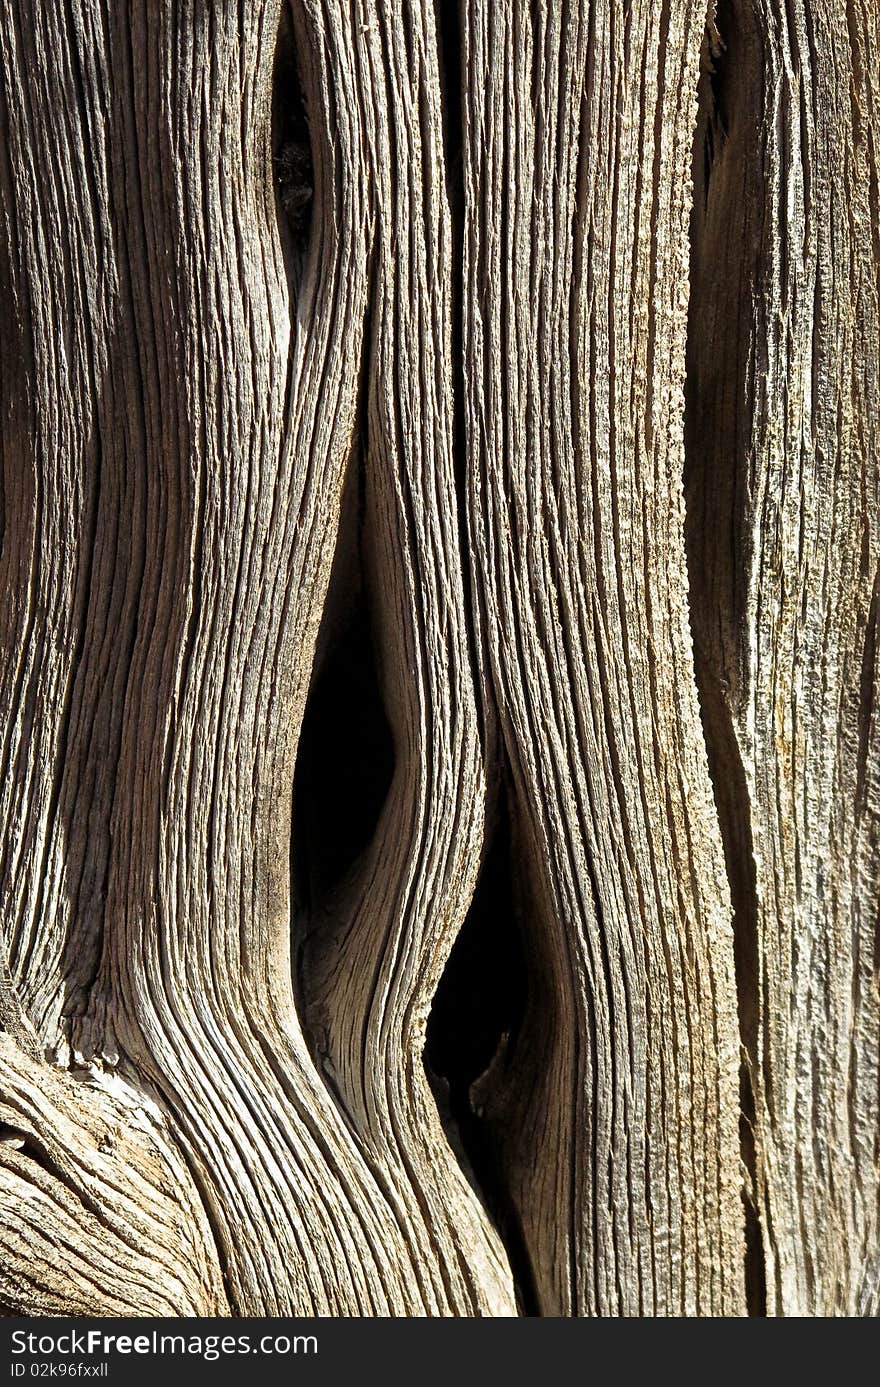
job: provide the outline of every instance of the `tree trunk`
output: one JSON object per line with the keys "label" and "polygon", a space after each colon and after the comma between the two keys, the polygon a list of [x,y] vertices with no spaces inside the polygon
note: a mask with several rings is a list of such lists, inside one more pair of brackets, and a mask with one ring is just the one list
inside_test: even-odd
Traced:
{"label": "tree trunk", "polygon": [[876,712],[880,572],[880,17],[869,0],[678,0],[639,8],[620,0],[291,0],[0,1],[0,416],[2,535],[0,554],[0,1302],[7,1313],[113,1315],[808,1315],[880,1313],[880,748]]}

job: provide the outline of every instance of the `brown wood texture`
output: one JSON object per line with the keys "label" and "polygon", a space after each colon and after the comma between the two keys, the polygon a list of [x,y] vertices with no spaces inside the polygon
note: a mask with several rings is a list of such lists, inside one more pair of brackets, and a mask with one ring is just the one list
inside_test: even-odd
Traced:
{"label": "brown wood texture", "polygon": [[874,0],[457,0],[63,0],[0,0],[0,1310],[10,1315],[860,1315],[880,1313],[880,745],[877,732],[880,439],[880,18]]}

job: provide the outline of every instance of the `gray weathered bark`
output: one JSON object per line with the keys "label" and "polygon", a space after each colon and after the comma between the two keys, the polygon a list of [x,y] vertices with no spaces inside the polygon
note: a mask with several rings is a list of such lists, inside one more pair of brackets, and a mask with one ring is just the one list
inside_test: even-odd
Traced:
{"label": "gray weathered bark", "polygon": [[[880,985],[877,950],[880,759],[876,725],[880,459],[880,21],[872,0],[680,0],[639,8],[619,0],[353,0],[227,0],[182,7],[167,0],[0,0],[0,419],[2,530],[0,557],[0,1303],[9,1313],[332,1315],[863,1314],[880,1311]],[[349,663],[338,737],[368,748],[364,778],[312,730],[342,648]]]}

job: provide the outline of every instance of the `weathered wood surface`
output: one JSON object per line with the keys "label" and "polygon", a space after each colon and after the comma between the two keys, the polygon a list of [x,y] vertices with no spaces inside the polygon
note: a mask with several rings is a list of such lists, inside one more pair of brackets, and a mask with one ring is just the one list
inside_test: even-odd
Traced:
{"label": "weathered wood surface", "polygon": [[[151,0],[0,0],[0,821],[0,1304],[9,1313],[472,1315],[868,1314],[880,1311],[877,629],[880,474],[880,20],[872,0],[731,0],[634,6],[621,0],[466,0],[448,10],[427,0],[224,0],[189,8]],[[365,840],[333,871],[314,837],[343,835],[361,787],[327,756],[339,813],[317,828],[302,783],[308,715],[354,609],[363,610],[388,750]],[[426,1025],[456,938],[474,925],[482,859],[509,818],[513,857],[486,1011],[521,953],[525,1007],[497,1030],[462,1117],[460,1077],[425,1071]]]}
{"label": "weathered wood surface", "polygon": [[512,770],[534,898],[529,940],[541,984],[513,1063],[490,1108],[498,1107],[504,1158],[532,1255],[540,1302],[548,1313],[736,1313],[744,1305],[737,1130],[738,1037],[730,910],[693,678],[683,534],[682,431],[689,204],[687,178],[670,176],[690,159],[701,29],[687,3],[631,16],[625,43],[616,31],[614,7],[605,18],[575,4],[539,11],[535,23],[500,6],[468,7],[466,303],[483,309],[466,315],[471,527],[488,683]]}
{"label": "weathered wood surface", "polygon": [[880,1020],[878,931],[880,772],[877,717],[877,630],[880,575],[880,253],[878,105],[880,98],[880,16],[876,5],[800,0],[785,6],[736,2],[717,15],[725,30],[714,44],[715,92],[706,93],[713,152],[698,171],[691,342],[690,501],[694,628],[723,825],[727,835],[741,949],[741,1010],[754,1128],[754,1193],[763,1246],[769,1314],[880,1314],[880,1231],[878,1199]]}

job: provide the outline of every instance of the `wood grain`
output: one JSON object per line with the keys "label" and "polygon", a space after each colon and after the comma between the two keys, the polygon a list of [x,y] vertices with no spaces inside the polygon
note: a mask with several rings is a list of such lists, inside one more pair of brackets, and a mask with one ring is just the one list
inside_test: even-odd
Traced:
{"label": "wood grain", "polygon": [[[880,388],[880,30],[871,0],[665,0],[459,0],[223,0],[184,7],[171,0],[0,0],[0,1309],[25,1314],[484,1316],[863,1314],[880,1313],[877,633]],[[426,1027],[454,944],[492,914],[499,967],[484,978],[487,1017],[506,1016],[486,1072],[426,1073]],[[313,730],[326,662],[356,671],[341,705],[357,736],[368,675],[388,749],[365,794],[339,749],[323,744],[331,820],[316,815]],[[332,846],[356,810],[365,838],[334,873]],[[437,1025],[457,1026],[454,968]],[[303,875],[307,844],[325,868]]]}
{"label": "wood grain", "polygon": [[880,41],[876,6],[797,2],[787,6],[728,4],[720,14],[706,118],[714,125],[713,159],[699,162],[690,379],[690,544],[695,587],[693,610],[710,747],[715,750],[741,940],[741,1002],[754,1133],[754,1198],[760,1226],[768,1314],[874,1314],[879,1310],[878,1045],[880,1021],[876,943],[878,883],[877,632],[880,379],[878,375],[880,276],[876,129]]}
{"label": "wood grain", "polygon": [[467,6],[466,265],[468,303],[481,308],[465,318],[471,526],[486,672],[514,782],[532,882],[533,1005],[515,1055],[483,1095],[496,1123],[544,1314],[731,1314],[742,1310],[742,1229],[736,1137],[738,1044],[729,899],[701,732],[691,654],[683,539],[681,426],[687,301],[688,187],[671,173],[689,158],[701,28],[694,6],[678,4],[638,16],[613,3],[606,6]]}

